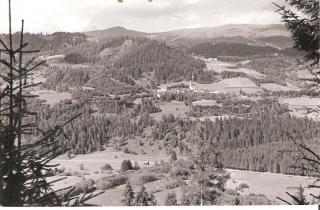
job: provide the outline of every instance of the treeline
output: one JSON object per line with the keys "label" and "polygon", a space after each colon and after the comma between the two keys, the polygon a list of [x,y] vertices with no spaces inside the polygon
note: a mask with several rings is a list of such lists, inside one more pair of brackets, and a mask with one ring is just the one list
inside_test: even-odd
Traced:
{"label": "treeline", "polygon": [[213,71],[204,71],[204,72],[196,77],[196,81],[199,83],[206,84],[208,84],[220,81],[222,79],[234,78],[239,77],[248,77],[248,75],[247,74],[242,72],[226,71],[217,72]]}
{"label": "treeline", "polygon": [[181,153],[193,156],[197,155],[199,148],[205,148],[209,145],[213,145],[220,150],[224,165],[227,167],[247,170],[268,171],[276,173],[299,174],[305,174],[305,172],[291,166],[299,166],[296,162],[298,153],[292,141],[303,142],[314,145],[314,140],[320,137],[320,131],[318,123],[306,118],[298,118],[290,116],[285,107],[275,102],[266,102],[258,106],[254,106],[248,118],[233,118],[217,119],[213,122],[209,120],[202,121],[198,120],[194,121],[187,119],[176,118],[172,115],[164,117],[161,121],[157,122],[152,131],[152,137],[153,141],[162,141],[168,152],[177,146]]}
{"label": "treeline", "polygon": [[217,116],[228,115],[241,117],[248,113],[252,110],[254,105],[259,106],[260,106],[260,103],[256,103],[252,101],[248,100],[244,101],[232,100],[229,101],[225,100],[227,101],[222,101],[222,103],[221,104],[211,105],[192,105],[192,103],[188,112],[188,115],[196,118],[208,116]]}

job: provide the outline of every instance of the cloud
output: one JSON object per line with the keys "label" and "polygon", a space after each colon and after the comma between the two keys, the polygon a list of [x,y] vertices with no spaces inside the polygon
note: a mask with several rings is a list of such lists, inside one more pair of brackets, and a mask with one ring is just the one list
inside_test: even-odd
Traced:
{"label": "cloud", "polygon": [[[155,0],[151,3],[146,0],[126,0],[122,3],[118,3],[117,0],[12,0],[13,18],[14,30],[19,30],[20,25],[20,21],[23,17],[26,22],[26,30],[32,32],[42,32],[69,31],[73,32],[100,29],[116,26],[123,26],[132,29],[149,32],[164,31],[188,27],[197,27],[214,26],[231,23],[243,23],[262,24],[279,23],[281,18],[274,12],[275,8],[272,4],[271,0],[171,0]],[[0,32],[7,32],[7,0],[0,0]]]}

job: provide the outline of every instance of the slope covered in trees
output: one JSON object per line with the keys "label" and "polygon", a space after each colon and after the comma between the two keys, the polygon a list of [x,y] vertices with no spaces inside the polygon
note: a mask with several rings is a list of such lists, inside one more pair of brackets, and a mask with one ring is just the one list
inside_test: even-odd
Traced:
{"label": "slope covered in trees", "polygon": [[186,79],[190,80],[193,74],[197,75],[201,74],[205,64],[203,61],[194,58],[190,55],[183,51],[172,47],[170,47],[163,43],[155,41],[149,41],[130,52],[122,56],[114,62],[114,67],[121,69],[134,78],[139,78],[145,72],[152,72],[154,78],[157,82],[162,83],[179,80]]}
{"label": "slope covered in trees", "polygon": [[209,120],[201,121],[198,120],[192,121],[190,119],[184,120],[180,118],[176,118],[172,115],[165,117],[154,126],[152,133],[152,138],[156,141],[162,140],[168,151],[178,147],[180,152],[189,156],[195,155],[199,149],[203,149],[207,145],[213,144],[217,145],[220,150],[224,165],[227,167],[246,170],[267,171],[276,173],[299,174],[303,174],[307,173],[297,168],[292,168],[292,166],[300,167],[299,163],[296,163],[296,156],[299,154],[292,140],[299,142],[304,142],[309,145],[316,146],[316,139],[320,137],[320,132],[318,123],[306,118],[298,118],[290,116],[285,107],[273,102],[263,101],[253,106],[251,110],[245,117],[237,118],[232,117],[223,119],[218,119],[214,122]]}
{"label": "slope covered in trees", "polygon": [[[26,33],[24,35],[24,39],[28,44],[29,45],[25,48],[28,49],[39,49],[41,52],[41,54],[47,54],[52,55],[60,53],[67,48],[76,46],[88,41],[89,43],[90,39],[86,35],[79,33],[57,32],[56,32],[52,34],[46,34],[38,33],[40,34]],[[20,33],[14,33],[13,36],[13,43],[18,44],[20,41]],[[8,35],[6,34],[0,34],[0,38],[2,38],[5,42],[8,41]]]}
{"label": "slope covered in trees", "polygon": [[223,56],[258,56],[256,55],[263,56],[268,55],[276,53],[281,54],[292,56],[298,56],[299,54],[297,51],[291,48],[287,48],[282,50],[280,50],[276,48],[268,46],[256,46],[243,43],[231,43],[225,42],[223,43],[219,43],[215,44],[209,43],[203,43],[196,45],[192,47],[188,50],[190,53],[194,53],[209,58]]}

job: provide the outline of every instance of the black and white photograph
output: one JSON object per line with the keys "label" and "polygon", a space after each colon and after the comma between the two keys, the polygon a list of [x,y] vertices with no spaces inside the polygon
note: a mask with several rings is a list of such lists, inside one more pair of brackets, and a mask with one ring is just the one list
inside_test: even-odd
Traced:
{"label": "black and white photograph", "polygon": [[243,209],[251,206],[294,209],[301,205],[305,208],[318,209],[320,204],[320,34],[319,0],[0,0],[0,207],[93,207],[189,206],[236,209]]}

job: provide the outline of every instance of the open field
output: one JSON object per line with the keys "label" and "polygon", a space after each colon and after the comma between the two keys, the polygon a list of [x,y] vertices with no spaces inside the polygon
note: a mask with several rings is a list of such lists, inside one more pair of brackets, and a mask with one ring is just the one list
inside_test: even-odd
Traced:
{"label": "open field", "polygon": [[172,114],[175,116],[185,117],[186,116],[185,113],[188,109],[188,108],[183,102],[177,101],[172,101],[168,103],[167,102],[163,102],[155,105],[158,106],[161,110],[161,112],[151,114],[151,115],[154,119],[159,120],[161,119],[162,115],[167,115]]}
{"label": "open field", "polygon": [[287,98],[279,98],[279,103],[283,104],[287,104],[293,115],[299,117],[304,117],[306,116],[315,120],[320,120],[320,99],[318,98],[311,98],[307,96],[301,96],[303,97]]}
{"label": "open field", "polygon": [[59,92],[51,90],[47,90],[41,89],[43,90],[36,90],[31,92],[32,94],[39,95],[38,99],[42,99],[47,101],[45,102],[50,105],[53,105],[60,102],[61,101],[68,99],[72,99],[71,93],[69,92]]}
{"label": "open field", "polygon": [[121,151],[116,151],[111,148],[107,148],[105,151],[99,152],[95,152],[90,154],[82,155],[78,155],[72,159],[68,159],[65,155],[59,157],[52,161],[52,163],[61,165],[61,167],[65,167],[67,171],[79,171],[79,165],[82,164],[88,173],[93,173],[96,171],[100,171],[101,167],[108,163],[111,165],[114,170],[119,170],[121,166],[122,160],[130,160],[133,162],[137,161],[141,167],[147,163],[148,161],[151,166],[155,161],[159,162],[162,160],[166,161],[170,157],[163,155],[159,154],[155,155],[149,154],[138,154],[140,155],[127,154]]}
{"label": "open field", "polygon": [[241,90],[247,93],[256,93],[261,91],[261,89],[253,82],[250,79],[242,77],[236,77],[238,78],[234,78],[224,79],[218,82],[209,84],[202,84],[194,83],[198,86],[197,87],[204,90],[208,90],[210,92],[214,92],[216,91],[226,93],[239,93],[240,91]]}
{"label": "open field", "polygon": [[[235,170],[228,169],[231,177],[227,183],[227,188],[234,189],[242,183],[245,183],[249,185],[249,188],[244,190],[243,194],[248,194],[252,193],[259,194],[259,193],[264,194],[271,200],[277,201],[276,197],[280,197],[285,199],[289,199],[285,192],[295,193],[296,191],[295,187],[299,187],[300,186],[305,187],[314,182],[315,178],[278,174],[247,171]],[[310,190],[304,192],[307,194],[310,199]]]}
{"label": "open field", "polygon": [[[196,82],[192,82],[192,85],[200,91],[206,91],[214,93],[220,92],[221,93],[232,93],[239,94],[240,90],[241,90],[247,93],[253,93],[262,92],[261,88],[257,86],[254,82],[247,78],[241,77],[235,77],[237,78],[233,78],[223,79],[218,82],[207,84],[201,84]],[[188,85],[191,83],[187,81],[182,81],[180,82],[175,82],[164,84],[159,86],[160,88],[161,89],[165,89],[167,87],[173,86],[181,84]]]}
{"label": "open field", "polygon": [[297,78],[300,79],[311,79],[315,77],[307,70],[300,70],[298,71],[297,72]]}
{"label": "open field", "polygon": [[206,70],[209,71],[221,72],[225,71],[236,72],[241,72],[247,74],[248,76],[252,76],[257,78],[261,78],[266,76],[265,75],[254,70],[245,68],[236,68],[234,65],[227,63],[219,61],[213,61],[209,62],[206,62],[207,66]]}
{"label": "open field", "polygon": [[217,101],[211,100],[202,99],[202,100],[192,102],[192,105],[197,106],[195,105],[208,106],[219,105],[215,102]]}
{"label": "open field", "polygon": [[[98,205],[105,206],[119,206],[123,205],[121,202],[121,198],[122,200],[124,196],[123,196],[125,188],[125,185],[121,185],[117,187],[109,190],[107,190],[102,194],[94,198],[87,203]],[[170,189],[165,189],[163,185],[168,182],[164,179],[153,182],[147,183],[144,185],[146,188],[147,192],[155,191],[154,195],[155,195],[157,202],[157,204],[162,206],[165,204],[165,200],[168,193],[175,191],[177,195],[177,199],[179,204],[181,201],[181,197],[182,197],[180,188]],[[140,186],[133,186],[133,190],[136,192],[138,191]]]}
{"label": "open field", "polygon": [[301,90],[301,89],[292,85],[290,86],[284,86],[279,84],[273,83],[263,83],[265,84],[261,84],[261,88],[263,88],[267,90],[272,92],[285,91],[297,91]]}

